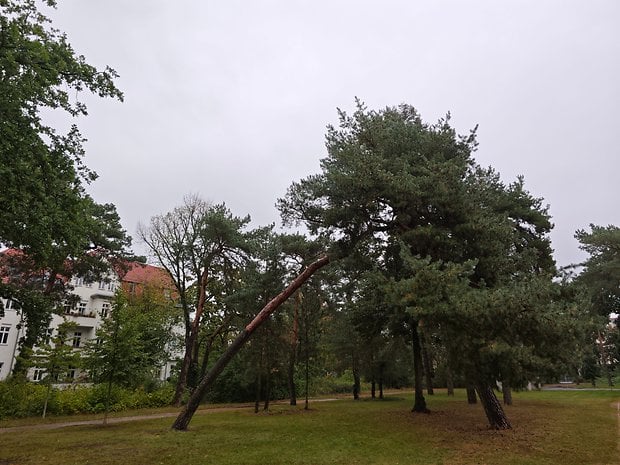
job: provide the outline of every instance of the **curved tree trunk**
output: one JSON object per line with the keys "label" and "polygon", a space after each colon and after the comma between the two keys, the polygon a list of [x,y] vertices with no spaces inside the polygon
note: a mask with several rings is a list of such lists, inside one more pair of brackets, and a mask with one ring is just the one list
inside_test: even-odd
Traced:
{"label": "curved tree trunk", "polygon": [[182,431],[186,430],[206,391],[217,378],[230,361],[247,341],[257,328],[264,323],[275,310],[283,303],[304,283],[319,269],[329,263],[329,256],[324,256],[311,264],[299,275],[279,294],[266,305],[235,339],[215,363],[198,385],[190,397],[187,404],[180,413],[173,424],[171,429]]}
{"label": "curved tree trunk", "polygon": [[490,427],[497,430],[511,429],[511,425],[506,415],[491,386],[485,383],[478,383],[476,386],[476,390],[485,411]]}
{"label": "curved tree trunk", "polygon": [[206,300],[206,288],[208,277],[208,268],[204,268],[199,281],[199,292],[194,319],[191,324],[189,335],[186,341],[183,361],[179,375],[175,392],[173,399],[173,405],[180,406],[183,395],[187,388],[192,365],[196,365],[198,348],[198,338],[200,323]]}

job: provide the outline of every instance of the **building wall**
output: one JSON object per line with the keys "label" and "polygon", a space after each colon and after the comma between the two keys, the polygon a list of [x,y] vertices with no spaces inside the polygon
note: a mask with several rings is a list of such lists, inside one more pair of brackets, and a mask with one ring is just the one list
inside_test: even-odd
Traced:
{"label": "building wall", "polygon": [[15,357],[17,354],[19,339],[24,335],[24,329],[21,323],[21,318],[13,302],[2,299],[5,310],[5,316],[0,319],[0,380],[4,380],[11,373],[13,366]]}
{"label": "building wall", "polygon": [[[109,314],[115,291],[119,285],[119,280],[113,277],[107,282],[103,281],[98,283],[86,283],[80,278],[74,278],[72,282],[74,289],[72,293],[78,297],[79,301],[74,304],[63,306],[62,310],[60,315],[53,315],[48,332],[49,337],[56,336],[58,326],[65,321],[75,322],[78,326],[69,336],[76,350],[81,350],[88,341],[96,338],[96,332],[102,321]],[[21,323],[20,310],[13,308],[13,303],[2,300],[5,305],[5,317],[0,319],[0,375],[0,381],[6,379],[11,373],[18,351],[19,338],[23,336],[25,329]],[[38,375],[36,367],[29,370],[29,379],[37,380]],[[6,343],[4,343],[1,334],[3,326],[9,329]]]}
{"label": "building wall", "polygon": [[[104,319],[110,314],[112,302],[117,289],[122,286],[125,292],[134,295],[140,295],[145,282],[153,284],[169,297],[171,288],[170,279],[161,268],[145,265],[134,264],[128,273],[124,274],[122,283],[116,274],[110,276],[104,281],[93,283],[85,283],[82,278],[74,277],[71,283],[74,288],[72,294],[78,297],[78,301],[72,305],[65,304],[58,315],[53,315],[48,332],[49,337],[56,336],[58,326],[65,321],[75,322],[78,326],[69,337],[76,350],[82,350],[88,341],[96,339],[96,334]],[[24,335],[25,329],[22,324],[19,310],[3,299],[5,306],[5,316],[0,319],[0,381],[4,380],[11,374],[18,351],[19,339]],[[164,380],[169,377],[176,360],[171,360],[160,369],[160,379]],[[41,370],[34,368],[29,370],[28,377],[35,382],[42,376]],[[182,328],[172,328],[171,339],[182,333]],[[76,382],[80,380],[80,373],[76,370],[75,375]],[[179,353],[172,356],[176,359],[183,356]]]}

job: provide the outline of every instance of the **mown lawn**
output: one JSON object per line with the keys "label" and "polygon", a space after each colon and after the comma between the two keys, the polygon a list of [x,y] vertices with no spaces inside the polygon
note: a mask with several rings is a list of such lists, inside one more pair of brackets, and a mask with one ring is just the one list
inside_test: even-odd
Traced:
{"label": "mown lawn", "polygon": [[500,432],[488,430],[481,405],[467,406],[464,393],[458,392],[454,399],[441,392],[427,398],[433,413],[429,415],[410,414],[411,396],[393,396],[383,401],[355,401],[314,402],[309,412],[277,404],[270,414],[254,414],[252,410],[216,412],[198,415],[192,421],[190,431],[183,433],[170,431],[171,418],[110,425],[82,426],[51,430],[32,430],[0,434],[0,465],[125,464],[129,465],[260,464],[350,464],[539,465],[618,465],[618,412],[611,404],[620,401],[620,393],[608,391],[533,392],[515,394],[515,405],[506,408],[514,429]]}

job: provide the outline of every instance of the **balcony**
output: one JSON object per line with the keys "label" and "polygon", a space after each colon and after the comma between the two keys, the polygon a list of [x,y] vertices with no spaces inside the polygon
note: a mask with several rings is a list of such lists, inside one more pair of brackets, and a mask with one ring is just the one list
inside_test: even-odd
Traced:
{"label": "balcony", "polygon": [[97,313],[94,311],[86,311],[82,313],[75,310],[71,310],[63,315],[70,317],[71,320],[75,322],[81,327],[91,328],[95,326],[97,317]]}

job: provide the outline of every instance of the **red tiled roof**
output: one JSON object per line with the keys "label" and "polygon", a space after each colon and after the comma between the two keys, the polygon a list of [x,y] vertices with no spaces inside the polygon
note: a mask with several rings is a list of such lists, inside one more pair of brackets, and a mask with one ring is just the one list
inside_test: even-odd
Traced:
{"label": "red tiled roof", "polygon": [[137,262],[129,262],[125,264],[128,269],[120,279],[124,282],[143,284],[154,284],[163,287],[173,287],[173,282],[169,274],[165,269],[150,265]]}

